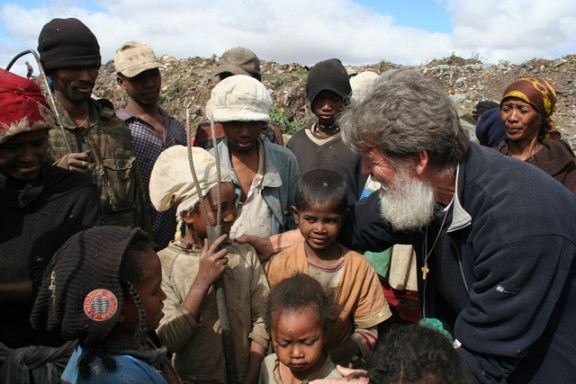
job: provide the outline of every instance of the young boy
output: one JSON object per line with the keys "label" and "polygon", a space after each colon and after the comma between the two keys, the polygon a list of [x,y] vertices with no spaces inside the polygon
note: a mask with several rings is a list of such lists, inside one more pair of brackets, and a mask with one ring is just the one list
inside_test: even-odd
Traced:
{"label": "young boy", "polygon": [[[215,81],[219,82],[230,76],[239,75],[248,75],[261,82],[260,62],[259,58],[249,49],[242,47],[234,47],[224,52],[217,62],[217,67],[215,73]],[[198,125],[193,143],[194,146],[198,146],[208,150],[213,149],[213,136],[211,124],[209,117],[205,117]],[[282,134],[280,130],[273,122],[269,122],[261,131],[259,135],[262,141],[267,141],[284,146]],[[216,141],[219,144],[225,136],[222,124],[218,123],[214,124]],[[207,105],[207,110],[212,103],[210,100]]]}
{"label": "young boy", "polygon": [[[214,283],[219,279],[223,279],[227,311],[231,319],[231,333],[238,383],[257,383],[261,363],[266,353],[269,339],[264,323],[264,302],[269,290],[265,275],[254,249],[249,245],[225,241],[237,214],[234,187],[226,170],[222,170],[221,193],[218,197],[218,177],[216,161],[206,150],[197,147],[191,148],[197,184],[191,175],[187,147],[175,146],[164,151],[159,157],[152,171],[150,194],[152,203],[160,212],[175,206],[178,217],[186,226],[186,233],[181,239],[177,237],[167,248],[159,252],[163,270],[162,288],[167,295],[164,311],[166,315],[161,321],[158,333],[160,339],[174,355],[173,364],[184,382],[205,383],[225,383],[227,375],[223,345],[221,321],[218,313]],[[216,225],[218,208],[221,209],[222,235],[208,247],[207,241],[207,227]],[[207,212],[200,206],[204,201]]]}
{"label": "young boy", "polygon": [[238,219],[232,228],[230,236],[234,239],[244,234],[265,237],[295,228],[290,212],[290,207],[293,203],[296,186],[299,175],[297,160],[291,151],[279,145],[262,141],[259,136],[262,129],[270,120],[269,112],[272,104],[270,96],[264,85],[254,78],[243,75],[234,75],[226,78],[217,84],[210,95],[213,105],[211,112],[212,122],[222,124],[226,137],[217,147],[222,168],[227,169],[231,172],[238,199]]}
{"label": "young boy", "polygon": [[360,356],[368,361],[378,337],[377,325],[392,316],[376,274],[365,257],[338,244],[337,240],[347,208],[347,187],[342,177],[332,171],[319,169],[307,173],[302,176],[297,188],[296,205],[292,209],[293,215],[303,237],[304,241],[283,251],[270,259],[265,268],[270,286],[274,287],[278,282],[299,272],[306,273],[317,279],[325,289],[335,289],[335,302],[342,307],[339,317],[327,337],[326,346],[333,361],[342,365],[354,360],[354,356]]}
{"label": "young boy", "polygon": [[174,145],[186,145],[186,132],[183,124],[158,106],[162,81],[160,70],[163,65],[157,59],[152,49],[146,44],[136,41],[131,41],[123,44],[117,49],[114,60],[115,69],[117,73],[117,82],[120,87],[125,90],[129,98],[126,106],[119,108],[117,116],[129,126],[136,159],[144,187],[155,242],[157,249],[164,249],[172,239],[176,226],[175,214],[173,210],[162,212],[156,211],[150,201],[149,194],[149,184],[151,171],[157,158],[163,150]]}
{"label": "young boy", "polygon": [[362,163],[361,156],[351,151],[342,141],[340,129],[337,122],[338,115],[349,102],[352,91],[347,71],[339,59],[329,59],[318,63],[310,70],[306,85],[306,95],[315,116],[310,126],[299,131],[292,136],[287,146],[296,156],[302,174],[315,169],[328,169],[334,171],[344,178],[348,186],[348,202],[351,206],[359,199],[364,187],[367,177],[361,173]]}

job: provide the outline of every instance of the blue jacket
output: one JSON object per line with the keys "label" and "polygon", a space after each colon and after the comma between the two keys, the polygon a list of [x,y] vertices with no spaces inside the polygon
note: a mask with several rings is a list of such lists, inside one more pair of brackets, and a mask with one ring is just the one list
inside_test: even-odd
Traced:
{"label": "blue jacket", "polygon": [[[430,271],[425,281],[419,276],[420,301],[424,316],[439,318],[448,323],[463,346],[457,350],[481,383],[498,383],[506,377],[509,383],[568,383],[576,377],[576,280],[575,276],[576,236],[576,196],[543,171],[524,162],[501,155],[490,149],[471,143],[466,159],[459,165],[455,199],[448,213],[446,225],[428,260]],[[343,231],[343,243],[357,250],[381,250],[395,243],[412,243],[417,253],[420,272],[423,263],[427,235],[429,248],[433,245],[443,218],[438,217],[425,229],[412,233],[396,233],[380,218],[378,192],[357,203]]]}
{"label": "blue jacket", "polygon": [[78,364],[85,351],[85,350],[80,344],[72,355],[66,367],[62,376],[62,383],[87,384],[106,384],[110,383],[137,384],[143,383],[156,384],[167,384],[168,382],[161,373],[161,372],[148,363],[130,355],[113,355],[112,357],[116,363],[116,371],[110,371],[104,366],[100,357],[96,356],[90,364],[90,374],[88,378],[83,378],[80,374]]}
{"label": "blue jacket", "polygon": [[[284,147],[273,143],[260,141],[264,149],[264,177],[262,183],[262,196],[269,208],[272,214],[272,234],[278,234],[297,227],[292,216],[290,207],[294,205],[296,188],[299,176],[299,170],[297,161],[294,155],[291,151]],[[237,195],[241,197],[241,188],[231,163],[227,137],[217,145],[221,167],[230,170],[233,175],[233,181]]]}

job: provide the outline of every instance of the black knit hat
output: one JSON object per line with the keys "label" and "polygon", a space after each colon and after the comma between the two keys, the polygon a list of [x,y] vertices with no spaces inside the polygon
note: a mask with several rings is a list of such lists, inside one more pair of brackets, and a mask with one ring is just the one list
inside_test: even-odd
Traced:
{"label": "black knit hat", "polygon": [[111,226],[103,226],[89,229],[78,233],[69,238],[57,251],[47,267],[30,319],[33,327],[38,330],[53,330],[60,326],[62,337],[66,340],[81,339],[87,344],[97,344],[104,339],[116,323],[124,305],[122,285],[119,273],[123,257],[129,245],[135,240],[147,237],[146,233],[139,229]]}
{"label": "black knit hat", "polygon": [[308,75],[306,86],[306,93],[309,103],[312,104],[314,100],[320,92],[327,90],[331,91],[343,98],[346,103],[347,103],[352,93],[348,74],[345,68],[339,59],[334,59],[336,58],[319,62],[312,67]]}
{"label": "black knit hat", "polygon": [[101,64],[100,47],[95,36],[88,27],[79,20],[74,18],[63,19],[55,18],[46,24],[41,30],[38,41],[38,50],[44,69],[48,72],[58,69],[84,67],[99,67]]}

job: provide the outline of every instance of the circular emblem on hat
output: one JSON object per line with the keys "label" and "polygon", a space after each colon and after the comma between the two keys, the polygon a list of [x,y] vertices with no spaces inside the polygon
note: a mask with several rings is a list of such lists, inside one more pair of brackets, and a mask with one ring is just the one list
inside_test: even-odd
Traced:
{"label": "circular emblem on hat", "polygon": [[104,321],[110,319],[116,313],[118,306],[117,298],[111,291],[104,289],[95,289],[86,296],[83,307],[85,314],[91,319],[95,321]]}

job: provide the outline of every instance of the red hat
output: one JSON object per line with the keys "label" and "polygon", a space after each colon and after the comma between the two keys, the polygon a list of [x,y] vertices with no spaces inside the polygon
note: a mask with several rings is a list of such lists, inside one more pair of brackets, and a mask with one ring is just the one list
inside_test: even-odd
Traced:
{"label": "red hat", "polygon": [[45,99],[39,86],[32,81],[0,68],[0,145],[11,137],[20,133],[36,130],[44,129],[48,130],[52,128],[54,124],[54,117]]}

